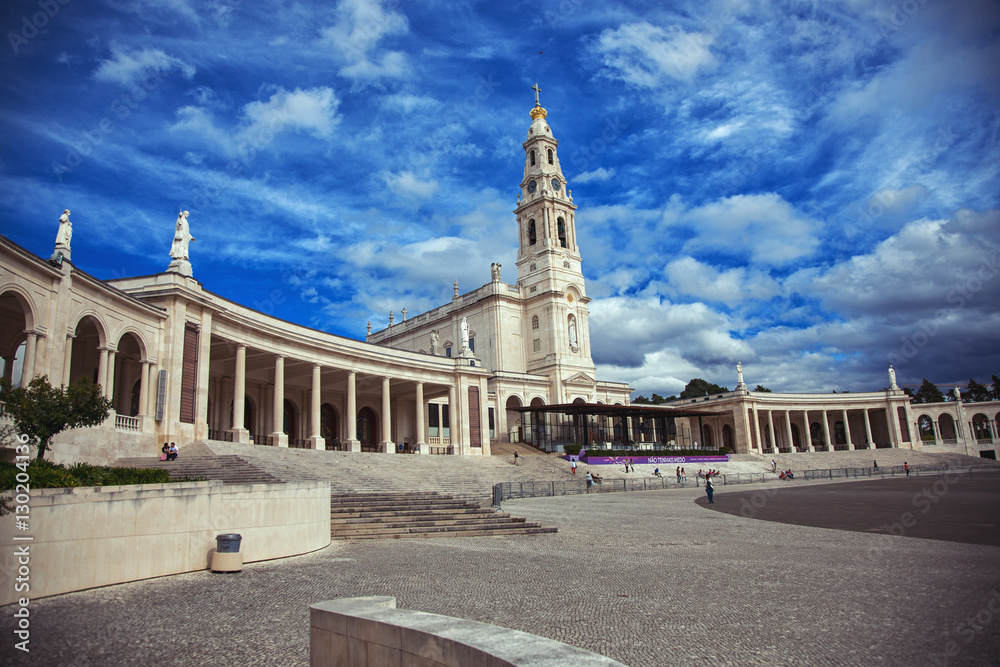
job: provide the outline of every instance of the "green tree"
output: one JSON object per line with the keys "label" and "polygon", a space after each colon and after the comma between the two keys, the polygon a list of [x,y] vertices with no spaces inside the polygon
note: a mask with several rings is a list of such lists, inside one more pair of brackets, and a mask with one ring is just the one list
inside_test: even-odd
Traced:
{"label": "green tree", "polygon": [[920,404],[929,403],[945,402],[945,397],[938,387],[924,377],[922,384],[914,395],[912,402]]}
{"label": "green tree", "polygon": [[991,392],[988,386],[981,384],[970,378],[967,386],[963,392],[963,402],[982,402],[991,400]]}
{"label": "green tree", "polygon": [[755,392],[772,393],[772,390],[763,386],[759,384],[758,384],[753,391]]}
{"label": "green tree", "polygon": [[632,404],[651,404],[651,400],[643,395],[638,395],[632,400]]}
{"label": "green tree", "polygon": [[37,459],[41,462],[53,437],[64,430],[71,428],[94,426],[104,421],[111,412],[113,404],[111,400],[103,396],[100,387],[88,379],[83,379],[66,388],[51,386],[46,377],[42,376],[32,380],[27,387],[13,388],[8,380],[0,380],[0,398],[18,433],[29,438],[29,444],[37,445]]}
{"label": "green tree", "polygon": [[710,383],[700,378],[696,378],[689,381],[684,390],[680,395],[680,399],[694,398],[727,392],[728,388]]}
{"label": "green tree", "polygon": [[1000,380],[995,373],[992,377],[993,382],[991,392],[991,400],[1000,400]]}

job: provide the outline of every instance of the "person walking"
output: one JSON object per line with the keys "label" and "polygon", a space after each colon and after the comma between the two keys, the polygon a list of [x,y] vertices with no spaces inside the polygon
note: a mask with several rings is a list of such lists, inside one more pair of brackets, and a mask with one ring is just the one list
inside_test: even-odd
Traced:
{"label": "person walking", "polygon": [[575,476],[577,471],[577,463],[576,459],[571,459],[571,470],[573,475]]}
{"label": "person walking", "polygon": [[705,489],[708,498],[708,502],[714,504],[714,486],[710,477],[706,481]]}
{"label": "person walking", "polygon": [[911,476],[910,475],[910,469],[907,462],[904,461],[904,470],[906,474],[907,477]]}
{"label": "person walking", "polygon": [[517,450],[515,450],[514,453],[514,464],[515,466],[519,465],[519,455]]}
{"label": "person walking", "polygon": [[776,472],[776,460],[772,459],[771,463],[772,465],[772,472]]}
{"label": "person walking", "polygon": [[873,460],[873,467],[876,472],[877,470],[878,472],[879,468],[877,464],[877,460]]}
{"label": "person walking", "polygon": [[676,471],[676,475],[677,483],[679,484],[681,480],[681,473],[680,466],[677,466]]}

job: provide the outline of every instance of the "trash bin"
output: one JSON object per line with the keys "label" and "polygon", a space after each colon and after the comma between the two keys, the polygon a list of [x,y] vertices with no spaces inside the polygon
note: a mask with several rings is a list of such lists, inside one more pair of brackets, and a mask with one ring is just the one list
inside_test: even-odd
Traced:
{"label": "trash bin", "polygon": [[221,534],[216,537],[217,543],[216,553],[238,553],[240,550],[241,542],[242,538],[240,534]]}
{"label": "trash bin", "polygon": [[217,546],[212,556],[210,569],[214,572],[238,572],[242,570],[243,558],[240,550],[242,538],[240,534],[221,534],[216,537],[217,542]]}

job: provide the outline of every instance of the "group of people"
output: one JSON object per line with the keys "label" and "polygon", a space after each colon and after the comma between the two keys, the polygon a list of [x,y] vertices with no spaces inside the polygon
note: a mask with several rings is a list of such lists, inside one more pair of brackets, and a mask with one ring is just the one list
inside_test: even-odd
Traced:
{"label": "group of people", "polygon": [[175,443],[171,442],[172,443],[164,443],[161,449],[162,454],[161,456],[161,460],[172,461],[176,459],[178,455],[178,449]]}
{"label": "group of people", "polygon": [[595,484],[602,484],[603,478],[599,476],[596,472],[592,472],[588,471],[585,476],[587,488],[591,487]]}
{"label": "group of people", "polygon": [[721,474],[720,470],[710,469],[703,472],[700,468],[697,474],[697,478],[711,479],[709,478],[720,476]]}
{"label": "group of people", "polygon": [[625,467],[625,473],[631,472],[635,472],[634,467],[633,459],[627,458],[624,463]]}
{"label": "group of people", "polygon": [[785,480],[789,480],[794,479],[794,475],[790,469],[789,470],[783,471],[779,474],[779,479]]}
{"label": "group of people", "polygon": [[686,474],[684,468],[678,466],[676,470],[677,483],[686,482]]}

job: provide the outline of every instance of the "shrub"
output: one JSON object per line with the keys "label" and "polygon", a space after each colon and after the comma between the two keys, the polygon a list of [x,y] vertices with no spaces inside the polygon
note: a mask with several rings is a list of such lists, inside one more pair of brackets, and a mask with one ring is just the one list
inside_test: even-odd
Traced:
{"label": "shrub", "polygon": [[565,454],[570,455],[578,455],[582,447],[578,444],[568,444],[563,447]]}

